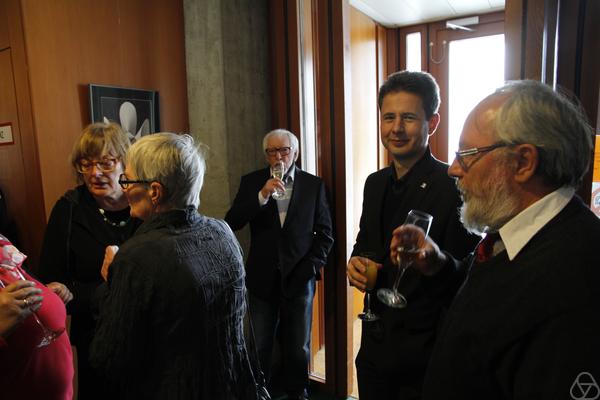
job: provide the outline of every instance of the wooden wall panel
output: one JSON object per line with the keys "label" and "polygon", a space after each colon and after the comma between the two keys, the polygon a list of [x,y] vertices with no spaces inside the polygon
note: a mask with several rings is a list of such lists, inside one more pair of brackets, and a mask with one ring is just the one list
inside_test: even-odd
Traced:
{"label": "wooden wall panel", "polygon": [[[510,0],[506,6],[506,39],[507,79],[538,79],[548,84],[566,89],[578,97],[591,123],[597,127],[600,86],[600,72],[597,66],[599,61],[600,43],[597,39],[600,35],[600,7],[596,0]],[[577,193],[589,204],[590,197],[592,173],[591,168]]]}
{"label": "wooden wall panel", "polygon": [[[26,168],[23,156],[23,145],[18,117],[18,110],[11,54],[10,47],[0,51],[0,125],[11,124],[13,143],[0,144],[0,187],[4,193],[9,212],[9,220],[18,222],[17,227],[23,224],[27,209],[25,200],[27,183],[24,172]],[[18,228],[16,236],[10,236],[14,232],[0,232],[8,236],[17,246],[22,247],[18,240],[20,233]]]}
{"label": "wooden wall panel", "polygon": [[1,166],[7,168],[13,176],[23,179],[24,185],[14,181],[0,182],[4,186],[7,193],[8,211],[16,223],[20,249],[29,256],[28,263],[28,268],[35,270],[45,226],[45,217],[37,148],[37,142],[34,129],[28,74],[28,63],[26,59],[20,0],[5,0],[1,9],[7,31],[12,74],[14,85],[14,92],[9,86],[2,89],[2,96],[16,102],[17,114],[9,116],[15,126],[15,135],[17,139],[15,145],[6,147],[5,152],[7,163]]}
{"label": "wooden wall panel", "polygon": [[67,160],[73,142],[90,119],[86,84],[91,83],[159,90],[161,130],[188,131],[187,97],[182,3],[165,0],[125,0],[87,1],[59,0],[47,2],[32,0],[22,0],[22,11],[31,89],[32,104],[38,144],[46,213],[50,210],[59,196],[74,183]]}
{"label": "wooden wall panel", "polygon": [[0,50],[2,50],[9,47],[10,45],[9,37],[7,9],[6,5],[0,5]]}
{"label": "wooden wall panel", "polygon": [[505,11],[505,80],[512,80],[520,79],[522,75],[522,64],[524,48],[525,45],[523,36],[524,24],[525,5],[523,4],[524,0],[510,0],[506,2]]}
{"label": "wooden wall panel", "polygon": [[[582,29],[582,45],[580,95],[581,103],[585,109],[590,123],[595,131],[596,135],[600,135],[600,73],[598,67],[600,63],[600,26],[600,2],[596,1],[588,1],[586,5],[584,21],[584,29]],[[588,194],[592,192],[593,165],[591,165],[579,191],[580,195],[584,198],[586,202],[590,201]],[[599,153],[600,149],[595,148],[595,152]]]}

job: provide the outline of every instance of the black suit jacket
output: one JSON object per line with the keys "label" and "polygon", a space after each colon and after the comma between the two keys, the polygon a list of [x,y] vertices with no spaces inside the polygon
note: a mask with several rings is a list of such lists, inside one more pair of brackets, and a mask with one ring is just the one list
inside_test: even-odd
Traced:
{"label": "black suit jacket", "polygon": [[[389,263],[389,251],[391,232],[383,232],[384,221],[391,220],[394,228],[402,224],[411,208],[432,214],[433,220],[429,235],[441,248],[458,257],[463,257],[472,251],[479,240],[478,236],[469,234],[460,222],[458,210],[461,204],[454,180],[447,175],[447,164],[438,161],[427,151],[406,176],[406,191],[395,209],[393,215],[383,215],[383,205],[387,189],[391,190],[389,183],[393,176],[392,166],[369,175],[365,184],[360,228],[352,255],[359,255],[364,251],[375,252],[379,262],[384,262],[384,267],[379,271],[376,288],[385,287],[390,288],[396,275],[397,268]],[[461,281],[451,274],[441,274],[430,279],[409,268],[402,278],[399,291],[407,297],[408,305],[405,309],[391,308],[381,303],[376,296],[371,296],[371,307],[382,318],[378,321],[363,324],[363,338],[356,365],[383,373],[396,371],[393,375],[403,374],[409,382],[396,382],[400,385],[418,386],[423,377],[440,317],[451,301]]]}
{"label": "black suit jacket", "polygon": [[311,278],[320,277],[320,270],[326,262],[327,256],[333,244],[331,219],[323,181],[319,178],[303,171],[296,167],[293,190],[284,224],[281,227],[276,201],[270,197],[266,205],[260,206],[258,202],[258,193],[270,177],[270,168],[265,168],[251,173],[242,177],[239,189],[232,206],[225,216],[225,220],[235,231],[250,223],[251,243],[246,265],[247,269],[246,284],[250,292],[259,298],[270,299],[274,294],[279,292],[276,285],[280,285],[282,294],[289,296],[297,295]]}

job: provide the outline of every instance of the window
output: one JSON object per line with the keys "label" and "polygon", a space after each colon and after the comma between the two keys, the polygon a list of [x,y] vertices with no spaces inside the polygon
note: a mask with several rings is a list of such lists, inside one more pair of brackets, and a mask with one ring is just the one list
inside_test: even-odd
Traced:
{"label": "window", "polygon": [[449,41],[449,58],[448,105],[449,109],[448,140],[448,161],[451,162],[454,158],[454,154],[458,149],[459,139],[465,119],[476,104],[504,83],[504,34]]}
{"label": "window", "polygon": [[421,45],[421,32],[414,32],[406,35],[406,70],[415,71],[421,71],[422,69],[421,60],[422,62]]}

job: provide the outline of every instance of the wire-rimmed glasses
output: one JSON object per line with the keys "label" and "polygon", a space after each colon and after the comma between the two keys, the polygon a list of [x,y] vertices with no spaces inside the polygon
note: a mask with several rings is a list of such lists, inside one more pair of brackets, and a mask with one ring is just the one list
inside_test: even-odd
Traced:
{"label": "wire-rimmed glasses", "polygon": [[494,150],[498,148],[510,146],[510,144],[506,143],[499,143],[501,142],[487,146],[470,148],[468,149],[456,151],[455,154],[456,160],[464,171],[468,171],[470,164],[467,164],[465,158],[476,155],[482,153],[486,153]]}

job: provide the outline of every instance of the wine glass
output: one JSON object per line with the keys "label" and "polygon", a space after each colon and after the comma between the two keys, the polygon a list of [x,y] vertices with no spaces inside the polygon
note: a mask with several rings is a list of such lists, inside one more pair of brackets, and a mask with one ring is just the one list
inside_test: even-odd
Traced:
{"label": "wine glass", "polygon": [[[284,161],[277,161],[272,167],[272,173],[273,177],[283,181],[283,179],[285,171],[285,166],[283,162]],[[278,200],[283,198],[285,194],[282,190],[278,189],[276,189],[272,196],[275,200]]]}
{"label": "wine glass", "polygon": [[377,278],[377,274],[378,270],[375,261],[374,263],[375,254],[371,252],[360,253],[360,256],[363,257],[366,267],[365,274],[367,279],[365,300],[366,306],[365,312],[358,315],[358,318],[366,322],[369,322],[378,320],[379,316],[372,312],[370,306],[370,296],[375,286]]}
{"label": "wine glass", "polygon": [[[32,310],[32,315],[35,320],[37,324],[42,330],[42,338],[40,342],[37,346],[39,348],[44,347],[48,345],[57,339],[66,329],[63,327],[56,330],[49,329],[46,325],[42,323],[38,316],[36,312]],[[0,266],[5,272],[14,274],[21,280],[25,280],[25,278],[18,267],[8,268],[4,266]],[[0,287],[5,288],[8,283],[1,280],[0,278]]]}
{"label": "wine glass", "polygon": [[[377,294],[380,301],[391,307],[398,308],[402,308],[406,307],[407,303],[405,296],[398,292],[398,287],[400,282],[406,270],[414,261],[421,249],[413,245],[401,246],[397,248],[397,260],[399,271],[394,282],[392,289],[386,288],[379,289]],[[415,210],[410,210],[403,225],[414,225],[422,229],[427,237],[433,218],[431,215],[421,211]]]}

